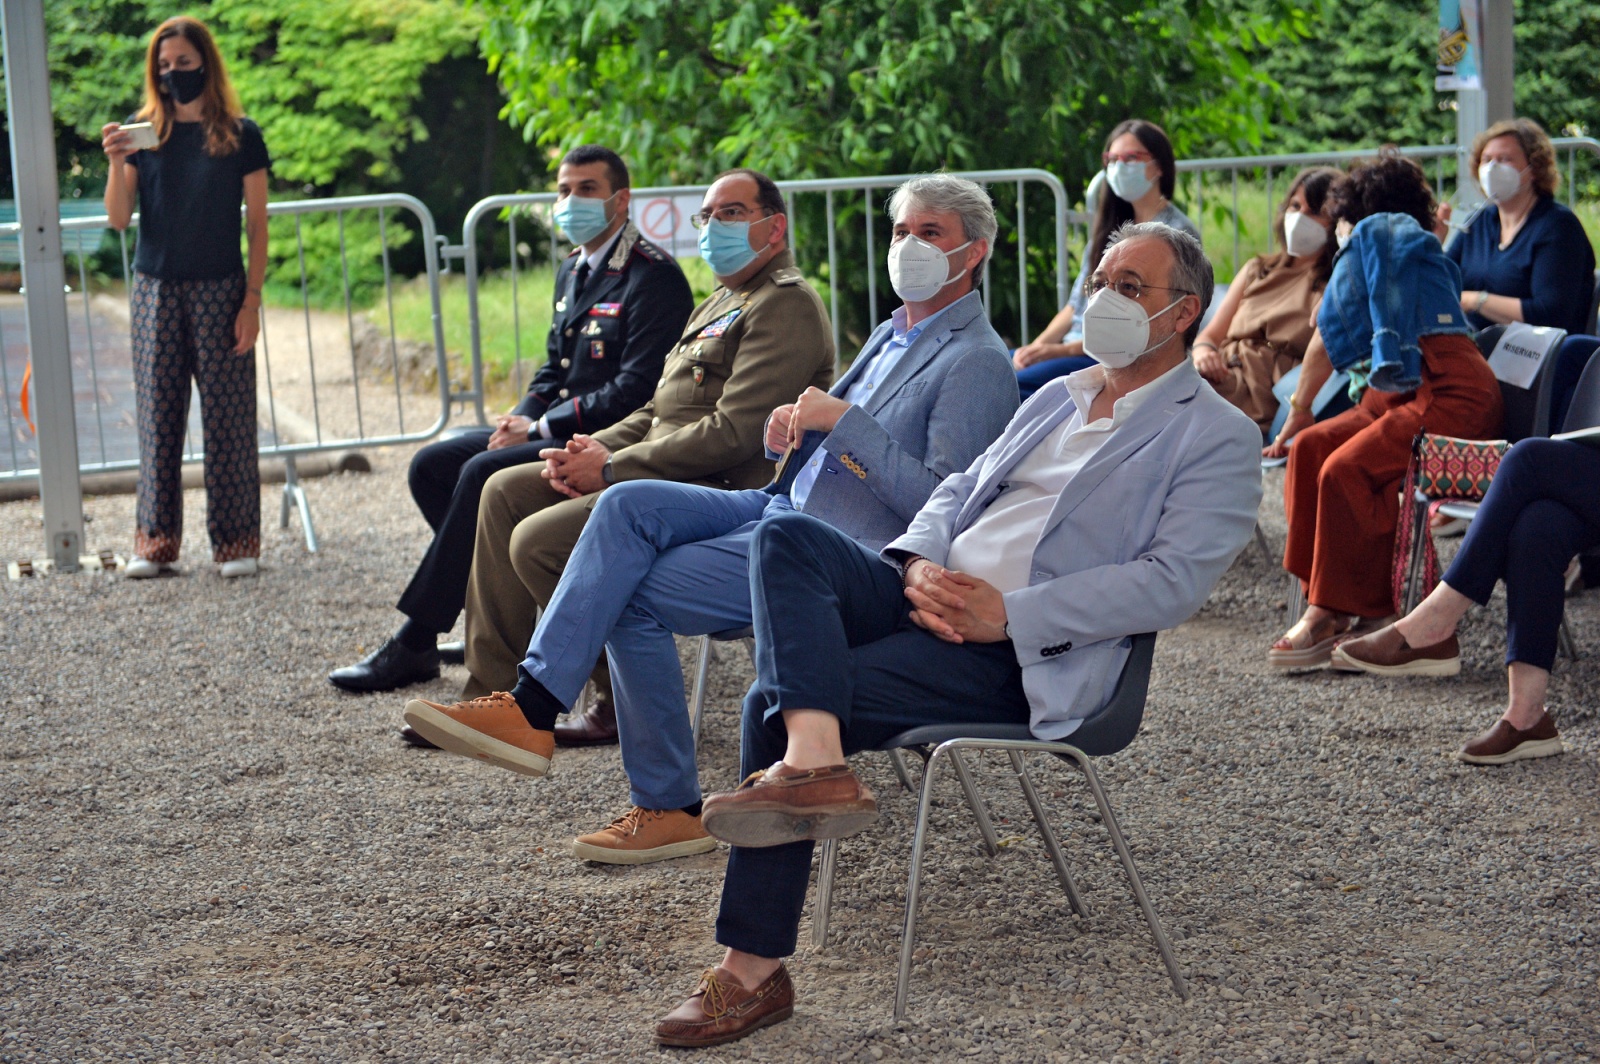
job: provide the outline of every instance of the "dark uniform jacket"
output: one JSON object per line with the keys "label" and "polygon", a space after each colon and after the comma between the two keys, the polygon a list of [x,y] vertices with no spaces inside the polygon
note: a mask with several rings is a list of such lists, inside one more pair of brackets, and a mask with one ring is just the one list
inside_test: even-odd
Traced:
{"label": "dark uniform jacket", "polygon": [[765,456],[764,422],[776,406],[793,402],[809,386],[828,388],[835,354],[830,323],[820,298],[795,265],[792,252],[784,250],[736,291],[719,287],[695,309],[670,355],[654,394],[640,409],[594,437],[611,451],[614,480],[665,479],[729,488],[755,488],[770,482],[775,464]]}
{"label": "dark uniform jacket", "polygon": [[547,342],[548,358],[514,412],[533,419],[546,417],[553,437],[563,440],[610,426],[645,403],[653,391],[667,354],[680,335],[695,302],[687,281],[672,255],[641,237],[631,221],[620,232],[609,256],[589,275],[580,293],[572,291],[577,267],[587,256],[579,247],[563,261],[556,272],[554,314]]}

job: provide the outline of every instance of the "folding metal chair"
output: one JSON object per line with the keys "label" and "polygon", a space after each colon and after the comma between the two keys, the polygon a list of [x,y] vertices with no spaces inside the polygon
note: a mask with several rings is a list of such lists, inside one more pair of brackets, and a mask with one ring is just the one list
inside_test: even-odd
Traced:
{"label": "folding metal chair", "polygon": [[702,636],[699,650],[692,698],[690,708],[695,747],[698,749],[710,665],[715,655],[714,642],[742,641],[753,662],[754,658],[753,627],[737,628]]}
{"label": "folding metal chair", "polygon": [[[1087,720],[1065,741],[1036,740],[1027,726],[980,723],[918,727],[896,735],[875,749],[885,751],[934,749],[926,758],[912,847],[894,1014],[897,1019],[905,1016],[920,896],[920,876],[935,783],[944,760],[949,760],[968,796],[991,857],[999,849],[991,825],[960,756],[965,751],[1005,750],[1073,913],[1085,919],[1089,914],[1023,759],[1023,754],[1050,753],[1081,769],[1178,995],[1187,1000],[1189,991],[1167,937],[1144,888],[1135,863],[1090,758],[1118,753],[1135,738],[1142,720],[1156,637],[1150,633],[1133,637],[1131,652],[1109,704]],[[826,946],[836,863],[837,839],[823,842],[812,938],[819,949]]]}

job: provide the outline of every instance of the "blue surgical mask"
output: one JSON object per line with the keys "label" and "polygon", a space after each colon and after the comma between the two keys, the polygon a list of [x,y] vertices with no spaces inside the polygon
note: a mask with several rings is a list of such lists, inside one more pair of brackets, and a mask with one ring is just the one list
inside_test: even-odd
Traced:
{"label": "blue surgical mask", "polygon": [[698,243],[701,256],[717,276],[725,277],[737,274],[757,257],[758,252],[751,247],[749,237],[751,221],[725,222],[712,218],[700,231]]}
{"label": "blue surgical mask", "polygon": [[1136,202],[1149,192],[1155,182],[1146,173],[1148,163],[1120,160],[1110,163],[1106,168],[1107,181],[1116,195],[1129,203]]}
{"label": "blue surgical mask", "polygon": [[554,220],[571,241],[581,245],[599,236],[610,224],[605,212],[605,205],[614,195],[603,199],[581,197],[570,195],[556,203],[553,213]]}

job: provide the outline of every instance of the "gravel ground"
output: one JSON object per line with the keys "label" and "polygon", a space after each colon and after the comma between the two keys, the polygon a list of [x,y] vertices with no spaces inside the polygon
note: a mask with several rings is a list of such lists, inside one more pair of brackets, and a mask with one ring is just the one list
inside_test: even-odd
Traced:
{"label": "gravel ground", "polygon": [[[406,450],[374,453],[375,472],[307,482],[323,545],[314,557],[269,518],[260,577],[224,584],[205,559],[202,496],[188,493],[188,552],[179,574],[140,584],[102,573],[0,583],[0,1061],[126,1059],[508,1060],[666,1059],[648,1043],[653,1023],[718,955],[710,934],[726,851],[638,869],[585,866],[566,855],[568,840],[621,812],[626,793],[615,749],[559,753],[553,776],[536,782],[399,744],[400,696],[345,696],[323,677],[378,643],[397,621],[391,605],[420,553],[425,527],[403,489]],[[1283,576],[1251,548],[1196,619],[1161,638],[1143,737],[1101,770],[1195,994],[1176,999],[1082,785],[1063,768],[1037,767],[1094,915],[1074,922],[1001,763],[978,766],[1008,846],[989,861],[948,779],[936,818],[908,1020],[890,1015],[913,803],[879,757],[859,759],[885,810],[879,828],[841,847],[832,945],[818,954],[802,928],[796,1019],[696,1059],[1567,1060],[1596,1054],[1597,748],[1598,594],[1569,609],[1584,658],[1558,664],[1550,699],[1570,748],[1564,757],[1494,769],[1461,767],[1447,755],[1495,715],[1503,701],[1502,602],[1473,615],[1463,633],[1468,667],[1453,681],[1381,681],[1323,673],[1273,675],[1262,652],[1282,628]],[[735,646],[718,662],[702,763],[708,790],[736,782],[735,707],[751,670]],[[6,561],[43,552],[37,502],[0,505],[0,553]],[[91,498],[89,546],[129,549],[133,499]],[[456,667],[415,694],[452,701],[465,675]],[[1280,478],[1272,476],[1263,524],[1281,545]]]}

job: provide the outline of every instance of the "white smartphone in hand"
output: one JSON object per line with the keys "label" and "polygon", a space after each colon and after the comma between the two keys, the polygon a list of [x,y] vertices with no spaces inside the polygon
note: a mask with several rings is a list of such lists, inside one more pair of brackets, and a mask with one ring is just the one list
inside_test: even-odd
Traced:
{"label": "white smartphone in hand", "polygon": [[156,149],[159,145],[159,138],[150,122],[126,124],[120,127],[120,131],[129,134],[128,144],[131,151]]}

